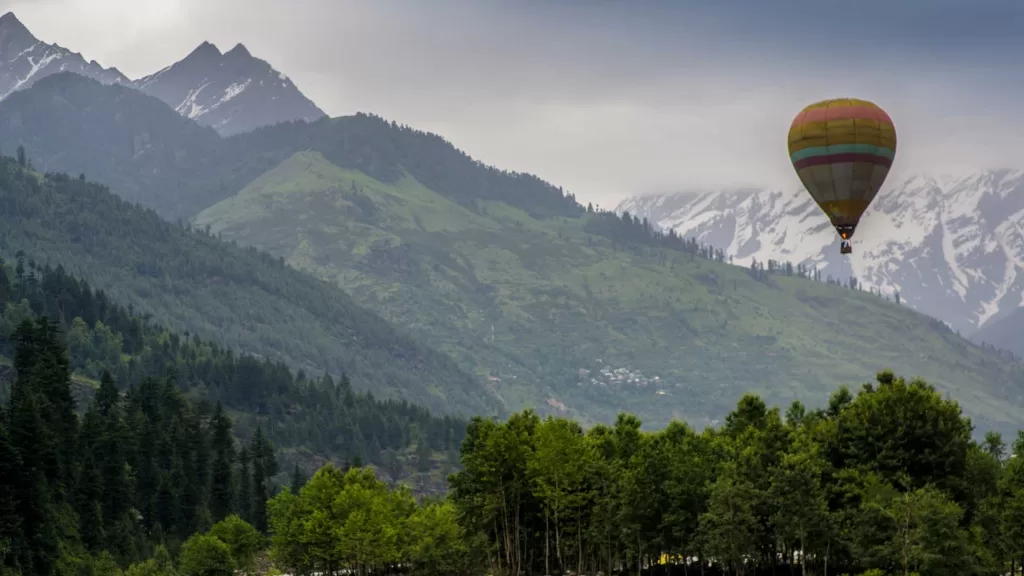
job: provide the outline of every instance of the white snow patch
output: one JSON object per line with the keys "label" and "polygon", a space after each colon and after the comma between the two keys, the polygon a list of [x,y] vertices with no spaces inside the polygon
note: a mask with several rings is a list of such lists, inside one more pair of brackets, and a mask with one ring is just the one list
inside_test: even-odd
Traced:
{"label": "white snow patch", "polygon": [[226,89],[224,95],[218,103],[217,106],[228,101],[229,101],[242,92],[248,87],[252,80],[248,79],[243,83],[237,83],[233,84]]}
{"label": "white snow patch", "polygon": [[196,103],[196,98],[202,90],[211,83],[208,81],[199,87],[190,91],[182,103],[175,108],[176,112],[193,120],[205,113],[204,107]]}
{"label": "white snow patch", "polygon": [[953,244],[953,236],[948,227],[946,222],[942,222],[942,250],[943,256],[948,266],[954,277],[955,281],[953,288],[961,298],[961,300],[965,300],[968,283],[966,275],[959,265],[956,259],[956,251]]}
{"label": "white snow patch", "polygon": [[1000,303],[1005,296],[1016,278],[1016,268],[1015,264],[1012,260],[1007,259],[1002,283],[997,287],[995,296],[990,300],[981,302],[982,311],[978,313],[976,326],[981,327],[990,319],[1000,311]]}
{"label": "white snow patch", "polygon": [[14,56],[10,61],[12,63],[20,58],[36,49],[41,43],[37,41],[36,43]]}
{"label": "white snow patch", "polygon": [[18,90],[37,74],[53,61],[61,57],[60,52],[48,52],[37,62],[29,55],[28,60],[32,67],[24,78],[20,78],[11,90],[6,93],[0,95],[0,100],[4,99],[12,93]]}

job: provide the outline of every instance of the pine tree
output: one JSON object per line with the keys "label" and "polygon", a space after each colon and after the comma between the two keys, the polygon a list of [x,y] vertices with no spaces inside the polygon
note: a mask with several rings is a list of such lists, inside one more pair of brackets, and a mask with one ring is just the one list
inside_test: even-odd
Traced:
{"label": "pine tree", "polygon": [[49,574],[57,556],[58,545],[56,510],[54,504],[53,485],[60,474],[56,440],[47,425],[49,421],[44,418],[45,399],[39,391],[35,374],[42,359],[37,341],[37,333],[33,324],[26,320],[16,330],[15,339],[18,344],[15,355],[16,378],[12,386],[9,413],[9,440],[21,463],[14,492],[24,540],[18,551],[18,561],[23,573]]}
{"label": "pine tree", "polygon": [[214,523],[222,520],[233,512],[233,504],[234,498],[232,480],[232,464],[235,459],[234,443],[231,433],[231,422],[223,412],[222,405],[218,402],[211,420],[212,435],[210,447],[214,455],[211,473],[210,502],[210,512]]}
{"label": "pine tree", "polygon": [[277,465],[272,446],[263,434],[261,428],[257,427],[256,431],[250,443],[249,452],[252,459],[252,485],[251,508],[251,524],[259,531],[265,533],[267,529],[267,513],[266,504],[269,497],[267,481],[277,473]]}
{"label": "pine tree", "polygon": [[294,466],[291,481],[290,489],[293,494],[298,494],[306,482],[306,478],[302,473],[297,463]]}
{"label": "pine tree", "polygon": [[0,412],[0,573],[4,572],[4,567],[15,568],[17,556],[23,543],[23,535],[21,529],[21,520],[18,514],[19,503],[17,497],[21,491],[19,485],[21,464],[19,455],[11,443],[5,426],[2,412]]}
{"label": "pine tree", "polygon": [[119,404],[120,396],[112,376],[108,370],[104,370],[100,379],[100,385],[95,398],[98,409],[101,415],[106,416]]}
{"label": "pine tree", "polygon": [[251,466],[250,453],[248,447],[243,446],[240,451],[238,459],[240,467],[236,508],[238,515],[244,520],[251,523],[252,517],[252,513]]}
{"label": "pine tree", "polygon": [[103,494],[103,480],[100,469],[101,465],[97,465],[96,458],[101,455],[98,449],[103,435],[101,416],[94,401],[86,414],[81,427],[80,439],[81,453],[78,479],[74,496],[74,502],[79,520],[79,532],[83,543],[91,551],[99,551],[105,545],[104,522],[101,505]]}

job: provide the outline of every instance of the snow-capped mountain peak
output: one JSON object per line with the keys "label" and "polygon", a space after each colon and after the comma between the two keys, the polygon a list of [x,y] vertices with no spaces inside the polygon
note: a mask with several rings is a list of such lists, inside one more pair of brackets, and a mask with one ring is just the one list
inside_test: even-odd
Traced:
{"label": "snow-capped mountain peak", "polygon": [[213,43],[203,42],[183,59],[153,74],[132,82],[115,68],[104,68],[94,60],[88,61],[81,55],[55,44],[47,44],[37,39],[12,12],[0,16],[0,101],[17,90],[26,89],[45,76],[66,71],[89,77],[106,84],[124,84],[160,99],[181,114],[226,136],[248,131],[268,125],[297,120],[314,121],[325,116],[324,112],[301,93],[291,80],[266,62],[253,56],[243,44],[239,43],[226,53],[222,53]]}
{"label": "snow-capped mountain peak", "polygon": [[314,121],[326,115],[316,105],[303,95],[287,77],[262,60],[254,57],[241,42],[226,53],[222,53],[213,43],[203,42],[182,60],[149,76],[136,80],[135,87],[165,102],[181,114],[215,130],[226,136],[248,131],[267,125],[296,120]]}
{"label": "snow-capped mountain peak", "polygon": [[42,78],[55,73],[67,71],[89,77],[106,84],[130,84],[129,80],[115,68],[105,68],[94,60],[88,61],[81,55],[55,44],[48,44],[37,39],[20,21],[13,13],[9,12],[0,17],[0,101],[15,91],[27,88]]}
{"label": "snow-capped mountain peak", "polygon": [[848,256],[839,255],[838,237],[827,218],[804,190],[735,190],[695,192],[629,198],[615,209],[647,218],[664,229],[672,228],[684,236],[693,236],[726,252],[737,265],[771,259],[816,267],[825,275],[841,278],[856,276],[864,285],[889,293],[899,292],[904,302],[968,334],[1024,305],[1024,170],[992,170],[960,177],[918,175],[884,188],[866,212],[853,239],[854,253]]}

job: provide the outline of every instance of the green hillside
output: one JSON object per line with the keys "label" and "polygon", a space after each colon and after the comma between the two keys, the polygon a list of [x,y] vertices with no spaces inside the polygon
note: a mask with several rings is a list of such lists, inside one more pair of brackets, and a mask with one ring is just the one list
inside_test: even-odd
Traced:
{"label": "green hillside", "polygon": [[[963,340],[936,321],[870,294],[800,278],[757,273],[676,250],[616,241],[606,213],[539,219],[499,201],[479,200],[470,206],[435,192],[407,174],[392,182],[381,182],[361,172],[336,167],[317,151],[298,152],[233,196],[199,213],[192,224],[232,241],[266,250],[297,268],[338,283],[357,300],[453,355],[464,367],[492,377],[496,391],[512,406],[528,405],[608,421],[620,410],[632,410],[657,426],[676,416],[698,421],[726,413],[737,394],[756,392],[772,403],[784,404],[794,399],[821,405],[838,383],[867,381],[883,366],[928,379],[960,401],[975,420],[996,427],[1017,425],[1024,398],[1018,386],[1024,381],[1016,366]],[[601,374],[602,368],[623,369],[628,375],[619,380]]]}
{"label": "green hillside", "polygon": [[[567,192],[537,178],[484,165],[439,137],[367,115],[279,125],[220,140],[144,94],[66,74],[52,76],[0,103],[0,151],[25,144],[37,168],[85,173],[125,198],[146,205],[168,220],[189,219],[204,211],[197,222],[242,243],[263,247],[297,267],[341,285],[359,302],[454,357],[463,370],[472,371],[512,407],[530,405],[583,418],[607,419],[619,409],[635,410],[653,427],[674,415],[715,418],[725,413],[738,391],[760,391],[769,401],[784,403],[795,397],[819,405],[836,383],[868,381],[882,366],[927,378],[962,401],[968,413],[992,426],[1016,420],[1022,379],[1015,364],[964,342],[936,322],[866,294],[794,278],[739,269],[697,257],[710,250],[672,238],[654,238],[642,224],[605,214],[590,214]],[[474,395],[467,379],[423,385],[430,394]],[[224,300],[223,327],[232,327],[231,315],[252,319],[253,305]],[[286,340],[293,348],[320,339],[295,327]],[[188,315],[197,302],[181,299],[164,317]],[[231,339],[241,349],[261,344],[259,339]],[[597,376],[605,368],[623,370],[626,376]],[[94,247],[83,246],[77,252],[96,259]],[[316,150],[322,157],[295,154]]]}
{"label": "green hillside", "polygon": [[387,398],[401,398],[441,412],[492,413],[501,408],[478,380],[463,370],[449,357],[395,329],[376,314],[361,307],[336,286],[305,275],[262,253],[233,246],[163,221],[156,214],[119,199],[102,186],[63,174],[41,175],[18,167],[4,158],[0,162],[0,252],[11,260],[20,249],[36,258],[39,264],[58,265],[175,332],[195,335],[225,346],[317,373],[348,374],[356,388]]}
{"label": "green hillside", "polygon": [[121,390],[142,389],[155,378],[162,387],[176,388],[194,402],[202,419],[218,404],[234,419],[237,438],[246,442],[259,427],[274,444],[285,471],[296,465],[310,473],[328,460],[338,464],[358,458],[377,467],[385,478],[404,481],[420,492],[437,492],[456,460],[455,456],[465,431],[465,420],[429,414],[428,410],[405,402],[383,401],[353,390],[349,379],[311,378],[300,371],[297,375],[280,363],[237,354],[213,342],[172,332],[141,318],[61,268],[39,267],[28,254],[11,263],[0,260],[0,407],[8,406],[12,384],[16,381],[17,331],[24,319],[37,322],[44,317],[55,323],[60,341],[67,349],[72,391],[81,415],[97,396],[107,373]]}

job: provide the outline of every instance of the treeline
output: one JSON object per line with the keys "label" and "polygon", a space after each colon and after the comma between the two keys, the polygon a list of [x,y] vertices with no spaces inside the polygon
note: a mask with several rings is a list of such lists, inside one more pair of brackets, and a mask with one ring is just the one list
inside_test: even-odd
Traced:
{"label": "treeline", "polygon": [[[906,382],[885,371],[855,395],[843,386],[822,410],[807,410],[797,401],[783,414],[753,396],[745,396],[719,429],[694,430],[679,421],[657,433],[642,433],[638,419],[622,414],[613,426],[598,425],[586,430],[568,419],[541,419],[529,411],[513,415],[505,423],[477,418],[472,421],[462,451],[463,470],[452,477],[450,497],[468,533],[479,535],[490,571],[502,574],[611,573],[710,574],[845,574],[998,575],[1013,573],[1024,559],[1024,460],[1009,456],[1001,438],[990,432],[981,443],[971,440],[972,427],[955,402],[945,400],[923,381]],[[1023,434],[1014,442],[1013,455],[1024,450]]]}
{"label": "treeline", "polygon": [[258,428],[245,444],[237,446],[232,434],[232,422],[221,408],[187,402],[172,378],[146,378],[120,395],[111,375],[105,372],[83,418],[78,417],[72,392],[70,363],[55,324],[43,318],[23,321],[15,330],[14,378],[8,403],[0,409],[0,574],[92,574],[101,556],[122,566],[149,556],[159,544],[176,552],[181,541],[234,513],[265,531],[267,524],[266,502],[269,495],[269,478],[277,473],[273,447]]}
{"label": "treeline", "polygon": [[283,363],[240,354],[187,333],[180,335],[162,328],[149,319],[111,301],[103,291],[94,291],[87,283],[66,273],[62,267],[39,266],[19,251],[13,266],[0,259],[0,353],[11,358],[17,341],[7,337],[22,320],[46,316],[57,320],[61,341],[70,350],[69,367],[87,380],[97,379],[108,370],[122,389],[139,386],[148,378],[174,374],[174,383],[191,398],[213,405],[219,403],[237,419],[239,436],[249,437],[259,425],[277,446],[288,449],[283,458],[290,464],[298,461],[309,474],[326,458],[360,460],[377,465],[396,479],[440,466],[444,469],[456,463],[458,447],[465,433],[465,423],[453,417],[434,417],[427,410],[404,401],[379,401],[372,394],[356,392],[346,376],[337,381],[329,376],[310,377],[300,371],[296,375]]}
{"label": "treeline", "polygon": [[[684,238],[671,229],[667,232],[656,229],[647,219],[632,215],[627,210],[620,215],[611,211],[596,209],[589,203],[586,211],[594,216],[586,224],[584,230],[590,233],[608,238],[621,248],[631,245],[670,249],[708,260],[733,263],[732,256],[727,257],[724,250],[699,241],[695,238]],[[817,268],[785,261],[770,259],[763,261],[752,259],[749,269],[751,277],[759,281],[766,281],[769,277],[777,275],[801,278],[862,291],[863,287],[857,278],[852,276],[845,279],[822,274]],[[883,298],[900,303],[901,299],[897,291],[891,297],[871,288],[869,292]]]}

